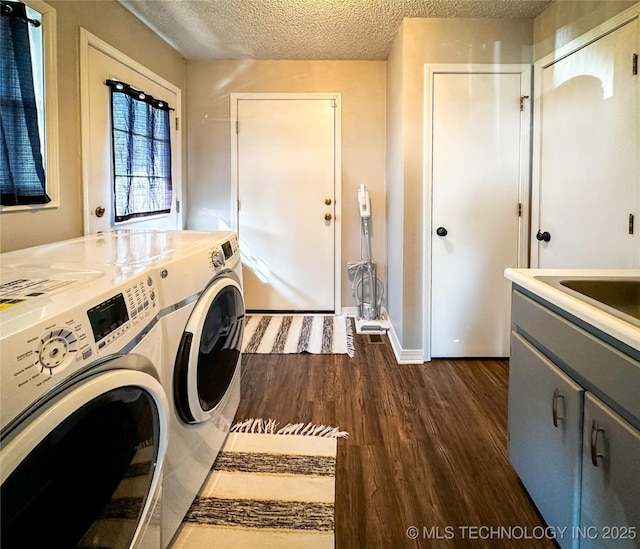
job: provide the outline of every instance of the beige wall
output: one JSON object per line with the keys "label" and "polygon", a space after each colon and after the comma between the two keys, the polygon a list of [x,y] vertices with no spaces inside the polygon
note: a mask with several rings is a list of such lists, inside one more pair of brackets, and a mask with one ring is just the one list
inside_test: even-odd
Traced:
{"label": "beige wall", "polygon": [[357,204],[357,189],[363,182],[370,192],[372,207],[372,236],[374,260],[379,263],[378,276],[384,280],[385,237],[385,61],[273,61],[211,60],[207,61],[190,61],[187,67],[188,140],[188,229],[213,230],[232,226],[231,217],[230,124],[230,93],[280,93],[328,92],[341,93],[342,117],[342,197],[338,206],[342,211],[342,306],[355,306],[346,274],[347,261],[360,259],[360,221]]}
{"label": "beige wall", "polygon": [[184,89],[185,71],[185,61],[180,55],[167,45],[115,0],[98,1],[90,0],[62,1],[50,0],[46,2],[56,9],[57,23],[57,46],[59,130],[60,180],[60,206],[54,209],[14,212],[4,212],[0,214],[0,252],[81,236],[83,231],[80,125],[79,72],[79,28],[84,28],[179,87]]}
{"label": "beige wall", "polygon": [[404,195],[404,174],[405,124],[412,123],[405,117],[403,96],[405,75],[404,66],[404,26],[400,26],[387,60],[387,168],[386,172],[387,226],[387,242],[391,244],[387,246],[387,307],[394,330],[398,335],[403,333],[403,278],[404,274],[403,263],[404,248],[401,244],[404,240],[404,209],[403,205]]}
{"label": "beige wall", "polygon": [[[417,355],[423,348],[423,337],[426,327],[423,311],[424,294],[428,287],[422,266],[424,250],[424,230],[430,226],[430,219],[422,214],[430,211],[429,197],[423,197],[424,65],[438,63],[532,63],[533,20],[463,19],[405,19],[393,46],[387,69],[389,82],[387,100],[387,111],[392,114],[387,124],[389,141],[399,137],[390,132],[401,133],[402,147],[389,147],[388,165],[392,167],[387,184],[387,199],[390,206],[387,242],[388,250],[402,249],[402,259],[388,262],[388,279],[394,283],[389,290],[389,313],[401,349]],[[402,90],[397,89],[397,82],[401,78]]]}
{"label": "beige wall", "polygon": [[602,0],[556,0],[534,20],[534,55],[533,60],[537,61],[602,23],[621,12],[637,3],[636,1]]}

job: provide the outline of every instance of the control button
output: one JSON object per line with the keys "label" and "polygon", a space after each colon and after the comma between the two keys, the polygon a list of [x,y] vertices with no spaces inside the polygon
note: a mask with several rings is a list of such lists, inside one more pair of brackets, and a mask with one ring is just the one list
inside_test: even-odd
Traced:
{"label": "control button", "polygon": [[148,286],[152,286],[153,282],[152,278],[149,276],[147,279],[147,284]]}

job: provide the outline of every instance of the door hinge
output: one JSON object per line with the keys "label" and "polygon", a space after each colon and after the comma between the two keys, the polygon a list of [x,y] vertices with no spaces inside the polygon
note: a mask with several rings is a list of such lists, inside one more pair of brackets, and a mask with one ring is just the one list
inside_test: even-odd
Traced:
{"label": "door hinge", "polygon": [[236,134],[239,134],[239,121],[236,121],[235,124],[235,130]]}
{"label": "door hinge", "polygon": [[527,95],[520,97],[520,111],[523,112],[524,110],[524,101],[527,99],[529,99],[529,96]]}
{"label": "door hinge", "polygon": [[180,211],[181,205],[180,200],[176,200],[176,213],[180,213]]}
{"label": "door hinge", "polygon": [[632,63],[632,73],[633,75],[637,75],[638,73],[638,54],[636,53],[633,54]]}
{"label": "door hinge", "polygon": [[239,199],[237,199],[237,212],[241,211],[240,210],[240,208],[241,204]]}
{"label": "door hinge", "polygon": [[175,130],[178,131],[179,131],[180,124],[179,119],[177,116],[175,119]]}
{"label": "door hinge", "polygon": [[634,233],[634,214],[629,214],[628,223],[628,233],[631,235],[635,234]]}
{"label": "door hinge", "polygon": [[521,217],[522,215],[522,203],[519,203],[518,206],[518,217]]}

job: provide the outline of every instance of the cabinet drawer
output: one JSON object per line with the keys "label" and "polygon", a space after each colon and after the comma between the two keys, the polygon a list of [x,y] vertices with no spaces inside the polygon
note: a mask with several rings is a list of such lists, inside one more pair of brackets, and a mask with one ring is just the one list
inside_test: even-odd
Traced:
{"label": "cabinet drawer", "polygon": [[512,320],[517,331],[534,342],[543,352],[587,389],[593,392],[636,426],[640,426],[640,363],[612,346],[516,290],[512,294]]}

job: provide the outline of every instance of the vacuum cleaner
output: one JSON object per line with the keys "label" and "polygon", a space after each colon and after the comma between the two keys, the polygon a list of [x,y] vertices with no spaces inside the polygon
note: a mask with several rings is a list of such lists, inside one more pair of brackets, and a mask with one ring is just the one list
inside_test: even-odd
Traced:
{"label": "vacuum cleaner", "polygon": [[372,261],[370,227],[371,209],[369,193],[363,183],[358,190],[358,202],[361,221],[361,227],[365,250],[365,258],[360,261],[348,263],[348,275],[352,283],[352,290],[357,302],[356,332],[360,334],[367,333],[385,333],[389,328],[388,320],[381,314],[381,303],[384,291],[384,285],[377,279],[376,270],[376,264]]}

